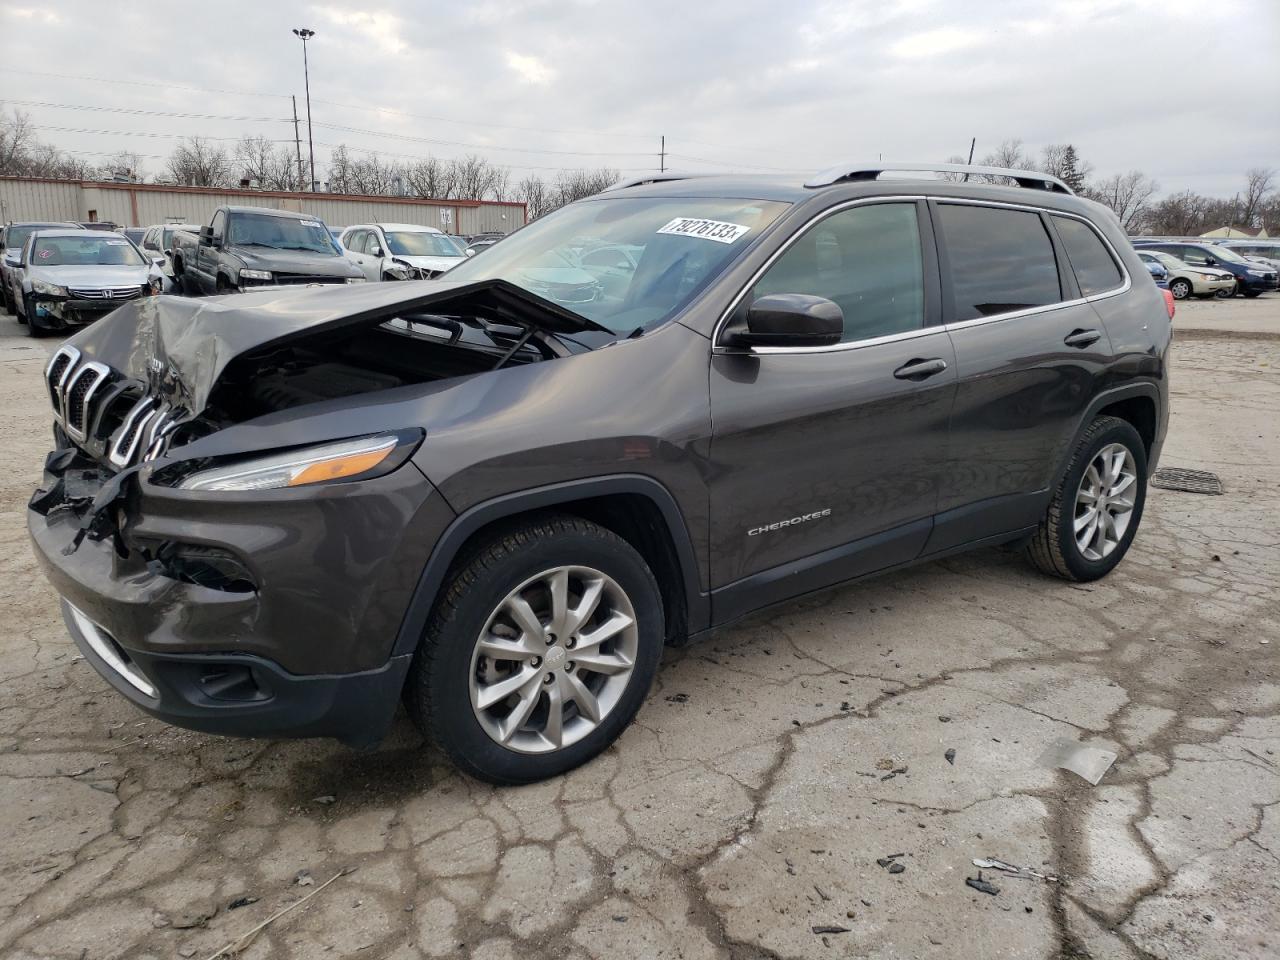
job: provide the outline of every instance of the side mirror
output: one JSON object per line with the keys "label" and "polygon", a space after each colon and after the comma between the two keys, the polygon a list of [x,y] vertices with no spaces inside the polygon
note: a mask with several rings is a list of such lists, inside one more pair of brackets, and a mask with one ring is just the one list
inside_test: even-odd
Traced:
{"label": "side mirror", "polygon": [[475,256],[476,252],[473,248],[467,247],[464,252],[465,256],[469,258]]}
{"label": "side mirror", "polygon": [[376,257],[380,257],[384,256],[384,252],[379,244],[374,244],[369,251],[369,255]]}
{"label": "side mirror", "polygon": [[746,312],[745,329],[731,329],[730,343],[735,346],[784,347],[808,347],[833,345],[840,342],[844,331],[844,317],[839,305],[825,298],[802,294],[772,294],[758,298]]}
{"label": "side mirror", "polygon": [[161,256],[162,257],[152,257],[151,260],[152,263],[157,266],[163,266],[165,262],[165,258]]}
{"label": "side mirror", "polygon": [[204,246],[213,246],[213,234],[211,225],[205,225],[200,228],[199,239],[199,243]]}
{"label": "side mirror", "polygon": [[6,267],[17,268],[21,266],[21,261],[19,256],[11,255],[6,255],[3,261]]}

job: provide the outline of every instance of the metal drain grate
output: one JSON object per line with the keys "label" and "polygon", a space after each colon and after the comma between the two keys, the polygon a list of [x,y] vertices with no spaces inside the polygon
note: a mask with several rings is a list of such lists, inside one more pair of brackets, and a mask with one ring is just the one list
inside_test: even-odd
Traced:
{"label": "metal drain grate", "polygon": [[1223,495],[1223,486],[1218,476],[1211,472],[1179,468],[1158,469],[1150,479],[1150,485],[1154,487],[1185,492],[1218,495]]}

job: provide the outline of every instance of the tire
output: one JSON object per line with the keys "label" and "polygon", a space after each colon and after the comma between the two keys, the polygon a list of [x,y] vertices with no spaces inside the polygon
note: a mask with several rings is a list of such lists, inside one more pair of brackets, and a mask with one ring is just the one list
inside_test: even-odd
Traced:
{"label": "tire", "polygon": [[[524,784],[559,775],[595,757],[616,739],[638,711],[656,673],[664,637],[663,605],[657,583],[641,556],[628,542],[598,525],[576,517],[555,515],[526,521],[467,549],[450,571],[411,666],[403,696],[413,721],[464,773],[498,784]],[[595,610],[576,629],[562,623],[568,636],[555,637],[551,579],[564,570],[568,616],[594,581],[602,584]],[[537,623],[520,631],[507,603],[515,597],[526,601]],[[480,645],[483,637],[499,638],[500,650],[519,651],[515,660],[483,655]],[[503,682],[512,692],[481,710],[479,698]],[[582,710],[573,691],[584,687],[598,712],[596,719]],[[563,736],[556,737],[550,718],[557,697],[562,704]],[[618,672],[598,673],[573,661],[575,647],[583,657]],[[595,629],[611,638],[585,649],[581,644]],[[609,631],[601,626],[625,621],[629,610],[634,624]],[[528,677],[524,684],[510,685],[519,675]]]}
{"label": "tire", "polygon": [[1177,278],[1170,283],[1169,288],[1175,300],[1184,300],[1190,297],[1193,291],[1192,285],[1185,278]]}
{"label": "tire", "polygon": [[1227,289],[1219,290],[1214,293],[1215,297],[1221,299],[1229,299],[1234,297],[1237,291],[1235,286]]}
{"label": "tire", "polygon": [[[1145,446],[1135,428],[1125,420],[1105,415],[1094,420],[1084,432],[1054,493],[1047,510],[1028,546],[1028,555],[1033,564],[1044,573],[1072,581],[1092,581],[1107,575],[1126,554],[1140,524],[1145,502],[1147,482],[1147,460]],[[1075,526],[1078,511],[1083,516],[1089,513],[1088,503],[1080,498],[1092,495],[1083,488],[1096,486],[1092,481],[1081,483],[1104,449],[1125,453],[1124,467],[1134,478],[1122,489],[1129,491],[1129,496],[1112,494],[1121,505],[1127,500],[1131,509],[1114,515],[1111,532],[1117,534],[1114,543],[1104,542],[1108,532],[1103,529],[1101,538],[1088,544],[1089,555],[1077,540]],[[1104,481],[1101,485],[1106,488],[1105,477],[1096,468],[1093,477]],[[1127,516],[1122,530],[1118,530],[1122,516]],[[1086,536],[1089,529],[1087,525],[1081,530]]]}

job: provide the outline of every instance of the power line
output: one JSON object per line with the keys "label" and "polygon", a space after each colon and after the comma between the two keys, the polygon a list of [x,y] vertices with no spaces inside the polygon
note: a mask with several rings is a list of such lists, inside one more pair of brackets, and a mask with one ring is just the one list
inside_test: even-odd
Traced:
{"label": "power line", "polygon": [[97,83],[105,83],[138,86],[193,92],[203,92],[242,96],[288,99],[288,95],[266,93],[250,91],[213,88],[185,85],[178,85],[167,82],[98,77],[34,71],[0,67],[0,72],[17,73],[24,76],[31,76],[89,81]]}
{"label": "power line", "polygon": [[82,111],[94,111],[133,115],[183,119],[220,120],[242,122],[258,122],[287,123],[291,122],[291,118],[220,115],[148,110],[136,108],[113,107],[94,105],[63,104],[49,102],[0,98],[0,104],[9,104],[25,106]]}
{"label": "power line", "polygon": [[[166,133],[139,131],[126,131],[54,126],[33,124],[32,129],[55,132],[94,135],[121,136],[167,139],[186,139],[189,135],[178,133]],[[243,136],[223,137],[200,134],[191,136],[195,139],[218,141],[238,142],[247,138]],[[274,144],[292,143],[293,139],[249,138],[255,140],[261,139]]]}
{"label": "power line", "polygon": [[497,151],[575,156],[607,157],[612,156],[655,156],[651,151],[578,151],[525,147],[512,147],[424,137],[386,132],[331,123],[316,121],[315,126],[331,130],[400,141],[462,147],[471,149]]}
{"label": "power line", "polygon": [[[333,148],[344,147],[350,151],[374,155],[380,157],[393,157],[398,159],[421,160],[447,160],[456,158],[439,157],[432,155],[405,154],[386,150],[320,141],[316,141],[317,145]],[[544,170],[561,171],[573,168],[562,166],[545,166],[514,164],[504,164],[507,168],[519,170]],[[617,169],[621,172],[642,172],[657,171],[658,167],[622,167]]]}

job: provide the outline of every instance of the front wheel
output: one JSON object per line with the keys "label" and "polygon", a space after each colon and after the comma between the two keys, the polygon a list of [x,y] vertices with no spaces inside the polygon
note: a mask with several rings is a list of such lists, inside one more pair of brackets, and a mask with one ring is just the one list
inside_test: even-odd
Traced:
{"label": "front wheel", "polygon": [[1139,526],[1145,502],[1147,482],[1147,461],[1145,445],[1133,425],[1118,418],[1106,416],[1094,419],[1081,438],[1028,548],[1029,558],[1042,572],[1073,581],[1091,581],[1106,575],[1119,563],[1129,548]]}
{"label": "front wheel", "polygon": [[656,674],[664,633],[663,603],[654,576],[635,548],[614,533],[578,517],[556,516],[522,523],[470,549],[451,572],[410,670],[404,698],[415,723],[466,773],[499,784],[521,784],[553,777],[590,760],[613,742],[636,714]]}
{"label": "front wheel", "polygon": [[1234,287],[1219,290],[1215,292],[1215,297],[1222,299],[1228,299],[1233,298],[1236,294],[1236,288]]}
{"label": "front wheel", "polygon": [[1188,280],[1180,278],[1170,282],[1169,288],[1175,300],[1185,300],[1192,294],[1192,287]]}

